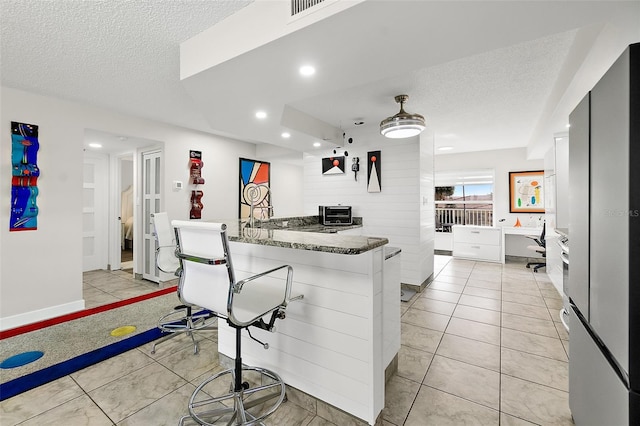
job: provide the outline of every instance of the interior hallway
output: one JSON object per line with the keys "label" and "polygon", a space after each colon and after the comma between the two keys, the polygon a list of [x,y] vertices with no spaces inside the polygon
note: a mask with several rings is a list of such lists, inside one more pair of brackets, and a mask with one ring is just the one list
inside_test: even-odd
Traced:
{"label": "interior hallway", "polygon": [[[573,425],[568,406],[568,336],[560,322],[558,313],[562,303],[560,296],[543,272],[535,274],[521,263],[497,264],[459,260],[444,256],[435,256],[437,278],[425,291],[402,303],[402,345],[399,355],[399,372],[389,380],[382,426],[420,425],[553,425]],[[67,425],[176,425],[180,416],[186,413],[187,401],[194,388],[207,376],[220,369],[216,347],[216,331],[200,332],[201,352],[194,356],[188,340],[181,337],[162,343],[154,356],[149,353],[149,345],[135,349],[0,403],[0,416],[3,425],[59,425],[62,420]],[[287,401],[264,423],[268,425],[325,426],[359,425],[355,420],[297,391],[289,390]]]}

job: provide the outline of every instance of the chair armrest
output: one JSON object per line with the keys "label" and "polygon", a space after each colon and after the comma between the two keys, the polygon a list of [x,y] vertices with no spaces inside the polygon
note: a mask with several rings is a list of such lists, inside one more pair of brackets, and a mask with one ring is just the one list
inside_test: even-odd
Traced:
{"label": "chair armrest", "polygon": [[544,246],[541,241],[540,242],[539,236],[524,235],[524,237],[531,239],[536,242],[537,245],[538,243],[538,246]]}
{"label": "chair armrest", "polygon": [[179,259],[184,260],[205,264],[212,265],[222,265],[227,263],[226,258],[206,258],[194,255],[184,254],[177,251],[176,255]]}
{"label": "chair armrest", "polygon": [[292,280],[293,268],[289,265],[283,265],[264,272],[260,273],[244,279],[237,282],[233,285],[233,293],[240,293],[244,284],[246,283],[265,276],[273,273],[282,269],[287,268],[287,273],[285,293],[285,298],[283,302],[283,306],[286,307],[290,300],[290,296],[292,285]]}
{"label": "chair armrest", "polygon": [[158,246],[155,252],[156,256],[156,260],[155,262],[156,266],[161,272],[168,273],[172,273],[176,276],[179,276],[178,272],[180,265],[179,260],[175,253],[176,247],[175,245],[166,245],[162,246]]}
{"label": "chair armrest", "polygon": [[176,246],[177,245],[173,244],[171,245],[163,245],[157,246],[159,247],[155,250],[157,251],[162,248],[174,248],[175,250]]}

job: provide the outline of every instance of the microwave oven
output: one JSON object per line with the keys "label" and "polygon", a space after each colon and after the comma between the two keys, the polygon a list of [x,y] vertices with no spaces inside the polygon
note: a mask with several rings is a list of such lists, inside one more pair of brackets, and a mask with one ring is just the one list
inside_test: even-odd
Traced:
{"label": "microwave oven", "polygon": [[319,220],[322,225],[352,225],[352,206],[319,206]]}

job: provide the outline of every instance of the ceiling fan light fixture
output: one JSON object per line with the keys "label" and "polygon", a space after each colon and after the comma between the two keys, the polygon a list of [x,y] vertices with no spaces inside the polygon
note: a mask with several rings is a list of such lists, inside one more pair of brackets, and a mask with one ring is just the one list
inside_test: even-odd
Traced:
{"label": "ceiling fan light fixture", "polygon": [[425,120],[423,116],[419,114],[411,114],[404,111],[403,104],[408,100],[408,95],[399,95],[394,98],[397,103],[400,103],[400,111],[396,114],[381,121],[380,126],[380,132],[383,136],[394,139],[411,137],[420,134],[425,128]]}

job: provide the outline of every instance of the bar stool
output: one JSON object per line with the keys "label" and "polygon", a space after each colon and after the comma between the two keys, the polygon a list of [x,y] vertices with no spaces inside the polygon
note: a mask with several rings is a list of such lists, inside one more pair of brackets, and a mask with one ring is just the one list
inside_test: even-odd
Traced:
{"label": "bar stool", "polygon": [[[285,399],[285,384],[277,373],[263,368],[243,366],[241,355],[241,331],[246,328],[251,338],[268,347],[251,336],[249,326],[272,331],[276,320],[285,318],[285,310],[289,302],[302,297],[291,298],[291,292],[293,268],[288,265],[282,265],[244,279],[237,282],[230,253],[225,224],[175,220],[171,222],[176,232],[177,249],[176,253],[181,262],[179,290],[185,301],[208,309],[235,329],[236,343],[236,353],[233,368],[223,371],[208,378],[196,388],[188,403],[189,415],[182,417],[179,424],[183,425],[185,420],[190,418],[202,425],[255,425],[274,412]],[[221,389],[227,389],[223,395],[217,396]]]}
{"label": "bar stool", "polygon": [[[199,348],[193,332],[198,330],[211,329],[217,329],[215,323],[216,319],[214,315],[206,311],[201,311],[198,307],[185,303],[182,299],[178,290],[178,297],[183,304],[174,307],[172,311],[162,316],[158,321],[158,328],[167,335],[154,341],[151,348],[151,354],[155,354],[157,345],[184,333],[192,339],[194,355],[198,352]],[[177,275],[180,264],[175,252],[176,248],[174,233],[167,212],[160,212],[152,214],[155,238],[157,242],[156,257],[156,265],[160,271]],[[202,312],[192,313],[194,308]]]}

